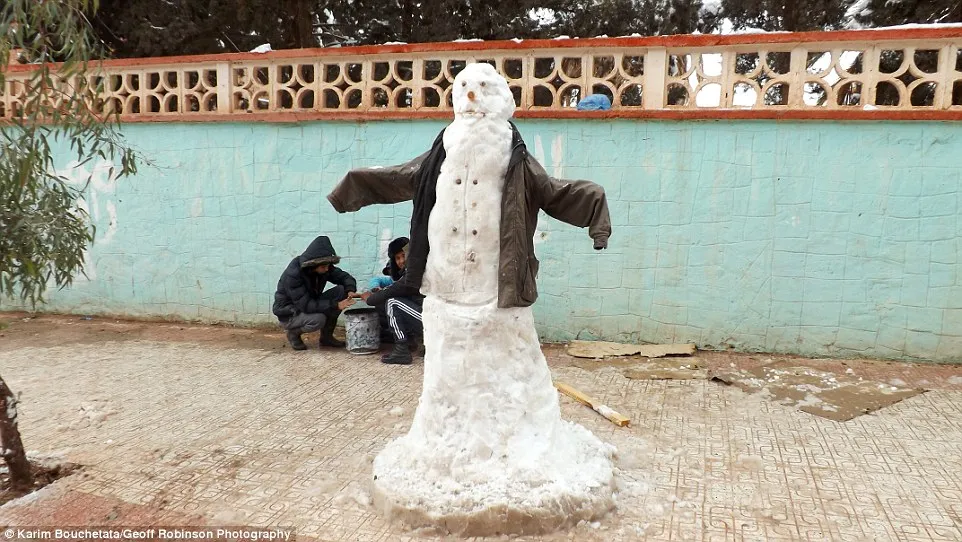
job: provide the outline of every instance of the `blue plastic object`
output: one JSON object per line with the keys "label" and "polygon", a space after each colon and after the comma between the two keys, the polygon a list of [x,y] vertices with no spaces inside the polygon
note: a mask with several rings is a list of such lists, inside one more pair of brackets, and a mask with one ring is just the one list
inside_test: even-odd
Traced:
{"label": "blue plastic object", "polygon": [[611,110],[611,103],[608,97],[603,94],[593,94],[587,96],[578,103],[577,110],[586,110],[590,111],[595,110]]}

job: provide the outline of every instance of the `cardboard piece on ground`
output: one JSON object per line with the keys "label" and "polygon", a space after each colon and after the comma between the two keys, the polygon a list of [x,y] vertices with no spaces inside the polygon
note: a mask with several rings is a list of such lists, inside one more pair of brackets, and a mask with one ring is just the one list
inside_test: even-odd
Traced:
{"label": "cardboard piece on ground", "polygon": [[784,405],[793,406],[802,411],[836,421],[847,421],[860,415],[875,411],[924,392],[920,389],[895,387],[884,383],[861,380],[856,377],[838,375],[804,366],[795,365],[784,361],[764,365],[751,370],[732,369],[711,374],[713,379],[737,387],[749,393],[764,393],[774,401]]}
{"label": "cardboard piece on ground", "polygon": [[570,342],[566,349],[569,355],[576,357],[600,359],[610,357],[640,355],[645,357],[656,358],[673,355],[689,356],[695,353],[695,344],[673,344],[637,345],[600,341],[580,341],[576,340]]}

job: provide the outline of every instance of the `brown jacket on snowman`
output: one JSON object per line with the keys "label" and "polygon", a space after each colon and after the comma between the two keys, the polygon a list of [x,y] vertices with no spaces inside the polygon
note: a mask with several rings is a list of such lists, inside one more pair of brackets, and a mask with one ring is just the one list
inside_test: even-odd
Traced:
{"label": "brown jacket on snowman", "polygon": [[[537,300],[536,277],[540,266],[534,251],[534,237],[540,210],[544,210],[549,216],[578,227],[587,227],[595,249],[605,249],[611,232],[610,218],[604,189],[594,182],[561,180],[550,177],[536,159],[529,155],[518,130],[513,124],[512,153],[507,171],[501,207],[498,306],[502,308],[529,306]],[[387,204],[415,200],[411,222],[411,240],[405,276],[401,280],[414,289],[420,287],[429,249],[427,238],[428,219],[435,200],[434,195],[441,164],[445,156],[442,131],[429,151],[404,164],[390,167],[351,170],[327,197],[337,212],[352,212],[371,204]]]}

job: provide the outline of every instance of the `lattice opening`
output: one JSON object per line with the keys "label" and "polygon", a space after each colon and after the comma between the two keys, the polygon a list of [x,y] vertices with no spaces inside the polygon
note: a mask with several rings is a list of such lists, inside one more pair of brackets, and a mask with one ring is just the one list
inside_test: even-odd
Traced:
{"label": "lattice opening", "polygon": [[170,89],[175,89],[179,88],[179,80],[178,73],[174,71],[168,71],[164,73],[164,79],[166,86]]}
{"label": "lattice opening", "polygon": [[345,76],[345,79],[351,83],[357,84],[362,82],[363,66],[359,63],[348,63],[345,68],[344,72]]}
{"label": "lattice opening", "polygon": [[373,65],[373,73],[371,77],[371,82],[376,82],[383,83],[391,74],[390,64],[387,62],[374,62]]}
{"label": "lattice opening", "polygon": [[666,68],[668,76],[673,77],[681,77],[687,75],[692,70],[691,55],[679,55],[673,54],[668,56],[668,60]]}
{"label": "lattice opening", "polygon": [[699,107],[719,107],[721,103],[722,86],[716,82],[703,85],[697,92],[696,97],[696,105]]}
{"label": "lattice opening", "polygon": [[523,63],[522,59],[505,59],[503,63],[504,75],[510,79],[519,79],[523,77]]}
{"label": "lattice opening", "polygon": [[275,103],[279,109],[292,109],[294,104],[294,97],[292,92],[286,89],[281,89],[276,92],[276,96]]}
{"label": "lattice opening", "polygon": [[591,71],[593,77],[598,78],[608,78],[613,74],[615,67],[615,60],[613,56],[596,56],[591,59],[592,70]]}
{"label": "lattice opening", "polygon": [[465,60],[450,60],[448,63],[448,72],[453,80],[462,70],[466,67],[467,63]]}
{"label": "lattice opening", "polygon": [[745,82],[739,82],[734,84],[733,89],[733,106],[738,107],[750,107],[755,105],[757,101],[757,96],[758,92],[754,86]]}
{"label": "lattice opening", "polygon": [[765,106],[787,106],[789,98],[790,86],[788,83],[780,82],[773,84],[766,89],[763,98]]}
{"label": "lattice opening", "polygon": [[396,93],[395,106],[398,108],[408,108],[413,107],[413,90],[409,88],[403,88],[401,91]]}
{"label": "lattice opening", "polygon": [[390,95],[385,89],[381,88],[373,88],[371,91],[371,107],[387,107],[390,103]]}
{"label": "lattice opening", "polygon": [[615,103],[613,90],[608,85],[602,84],[595,84],[591,88],[592,94],[598,94],[605,95],[612,104]]}
{"label": "lattice opening", "polygon": [[768,70],[772,73],[781,75],[788,74],[790,70],[790,64],[791,56],[790,52],[769,52],[766,56],[766,62]]}
{"label": "lattice opening", "polygon": [[423,71],[423,79],[427,82],[433,82],[442,74],[442,62],[438,60],[428,60],[424,62]]}
{"label": "lattice opening", "polygon": [[875,105],[888,106],[897,106],[900,102],[900,95],[897,87],[892,83],[887,81],[877,82],[875,93]]}
{"label": "lattice opening", "polygon": [[362,103],[363,95],[361,89],[351,89],[346,96],[347,104],[347,108],[351,109],[355,109],[359,107]]}
{"label": "lattice opening", "polygon": [[521,107],[522,97],[523,92],[521,87],[517,86],[509,86],[510,90],[513,96],[516,107]]}
{"label": "lattice opening", "polygon": [[253,95],[252,104],[255,109],[264,111],[269,110],[271,105],[269,96],[266,91],[259,91]]}
{"label": "lattice opening", "polygon": [[545,79],[549,77],[554,73],[555,67],[555,57],[541,57],[534,60],[534,77],[541,79]]}
{"label": "lattice opening", "polygon": [[199,112],[201,107],[201,103],[199,98],[195,95],[189,95],[185,97],[185,105],[187,112]]}
{"label": "lattice opening", "polygon": [[126,86],[133,91],[137,91],[140,90],[140,79],[139,75],[135,74],[127,74],[126,81]]}
{"label": "lattice opening", "polygon": [[395,65],[395,70],[399,79],[406,82],[413,80],[414,74],[413,61],[408,61],[397,61]]}
{"label": "lattice opening", "polygon": [[311,84],[315,82],[316,71],[314,64],[302,64],[298,66],[297,70],[300,80],[307,84]]}
{"label": "lattice opening", "polygon": [[216,88],[218,83],[217,72],[214,68],[209,70],[204,70],[204,79],[206,83],[207,88]]}
{"label": "lattice opening", "polygon": [[644,56],[638,55],[625,55],[622,59],[622,69],[627,76],[632,77],[638,77],[643,75],[644,71]]}
{"label": "lattice opening", "polygon": [[720,53],[708,53],[700,55],[701,71],[702,74],[708,77],[716,77],[721,76],[723,68],[723,55]]}
{"label": "lattice opening", "polygon": [[326,109],[338,109],[341,103],[341,99],[339,95],[335,90],[331,89],[325,89],[323,92],[323,107]]}
{"label": "lattice opening", "polygon": [[185,71],[184,74],[186,82],[185,86],[187,90],[194,91],[203,90],[203,86],[201,84],[201,79],[199,71]]}
{"label": "lattice opening", "polygon": [[861,104],[862,86],[862,82],[850,82],[842,85],[837,91],[836,101],[838,106],[857,106]]}
{"label": "lattice opening", "polygon": [[276,83],[281,85],[296,84],[296,80],[294,78],[294,67],[291,65],[283,65],[277,67],[277,71],[278,77]]}
{"label": "lattice opening", "polygon": [[576,79],[582,77],[582,58],[577,58],[566,57],[562,59],[561,65],[563,74],[569,78]]}
{"label": "lattice opening", "polygon": [[216,93],[211,93],[204,97],[204,105],[206,111],[217,111],[218,107],[218,99]]}
{"label": "lattice opening", "polygon": [[422,94],[421,99],[424,106],[434,108],[440,107],[441,101],[441,96],[436,88],[427,87],[422,89]]}
{"label": "lattice opening", "polygon": [[560,102],[559,106],[566,107],[575,107],[582,97],[581,86],[572,84],[564,87],[559,91]]}
{"label": "lattice opening", "polygon": [[110,75],[107,82],[108,86],[108,90],[112,93],[116,93],[120,91],[123,85],[123,76],[118,74],[116,75]]}
{"label": "lattice opening", "polygon": [[324,82],[329,84],[335,82],[339,79],[341,71],[340,65],[336,64],[325,64],[322,69],[324,76]]}
{"label": "lattice opening", "polygon": [[534,106],[539,107],[551,107],[554,103],[554,95],[550,89],[543,85],[538,85],[534,87],[533,92]]}
{"label": "lattice opening", "polygon": [[[641,84],[630,84],[621,89],[619,99],[622,106],[631,107],[641,107],[642,105],[643,90]],[[685,100],[687,103],[687,90],[685,90]]]}
{"label": "lattice opening", "polygon": [[916,50],[914,56],[914,62],[915,66],[920,72],[933,74],[938,72],[939,65],[938,67],[939,50]]}
{"label": "lattice opening", "polygon": [[667,86],[667,106],[688,106],[690,98],[687,86],[677,83],[673,83]]}
{"label": "lattice opening", "polygon": [[822,51],[823,52],[808,52],[806,59],[806,72],[812,75],[821,76],[826,75],[833,63],[833,58],[831,53]]}
{"label": "lattice opening", "polygon": [[839,66],[847,73],[853,75],[858,75],[863,73],[864,63],[864,51],[846,50],[841,53],[839,60]]}
{"label": "lattice opening", "polygon": [[956,80],[953,85],[952,100],[952,106],[962,106],[962,80]]}
{"label": "lattice opening", "polygon": [[890,74],[898,72],[901,68],[905,57],[903,50],[883,50],[880,55],[878,69],[880,73]]}
{"label": "lattice opening", "polygon": [[175,94],[169,94],[164,97],[162,103],[163,113],[175,113],[179,111],[179,97]]}
{"label": "lattice opening", "polygon": [[823,106],[827,105],[827,91],[821,83],[815,82],[806,82],[803,86],[803,103],[808,106]]}
{"label": "lattice opening", "polygon": [[961,48],[956,51],[955,67],[955,71],[962,72],[962,48]]}
{"label": "lattice opening", "polygon": [[253,78],[255,82],[262,86],[267,86],[270,82],[270,71],[268,67],[258,67],[253,70]]}
{"label": "lattice opening", "polygon": [[910,96],[910,102],[912,106],[925,107],[929,107],[934,105],[934,101],[937,90],[937,83],[933,82],[924,82],[914,88]]}
{"label": "lattice opening", "polygon": [[759,69],[760,58],[758,53],[740,53],[736,55],[735,64],[735,73],[741,75],[748,75],[753,73]]}

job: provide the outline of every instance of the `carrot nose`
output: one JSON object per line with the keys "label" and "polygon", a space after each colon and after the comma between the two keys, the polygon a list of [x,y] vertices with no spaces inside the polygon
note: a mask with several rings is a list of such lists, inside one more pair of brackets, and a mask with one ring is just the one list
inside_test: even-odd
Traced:
{"label": "carrot nose", "polygon": [[467,94],[467,98],[472,101],[476,100],[475,99],[475,94],[473,91],[469,91]]}

